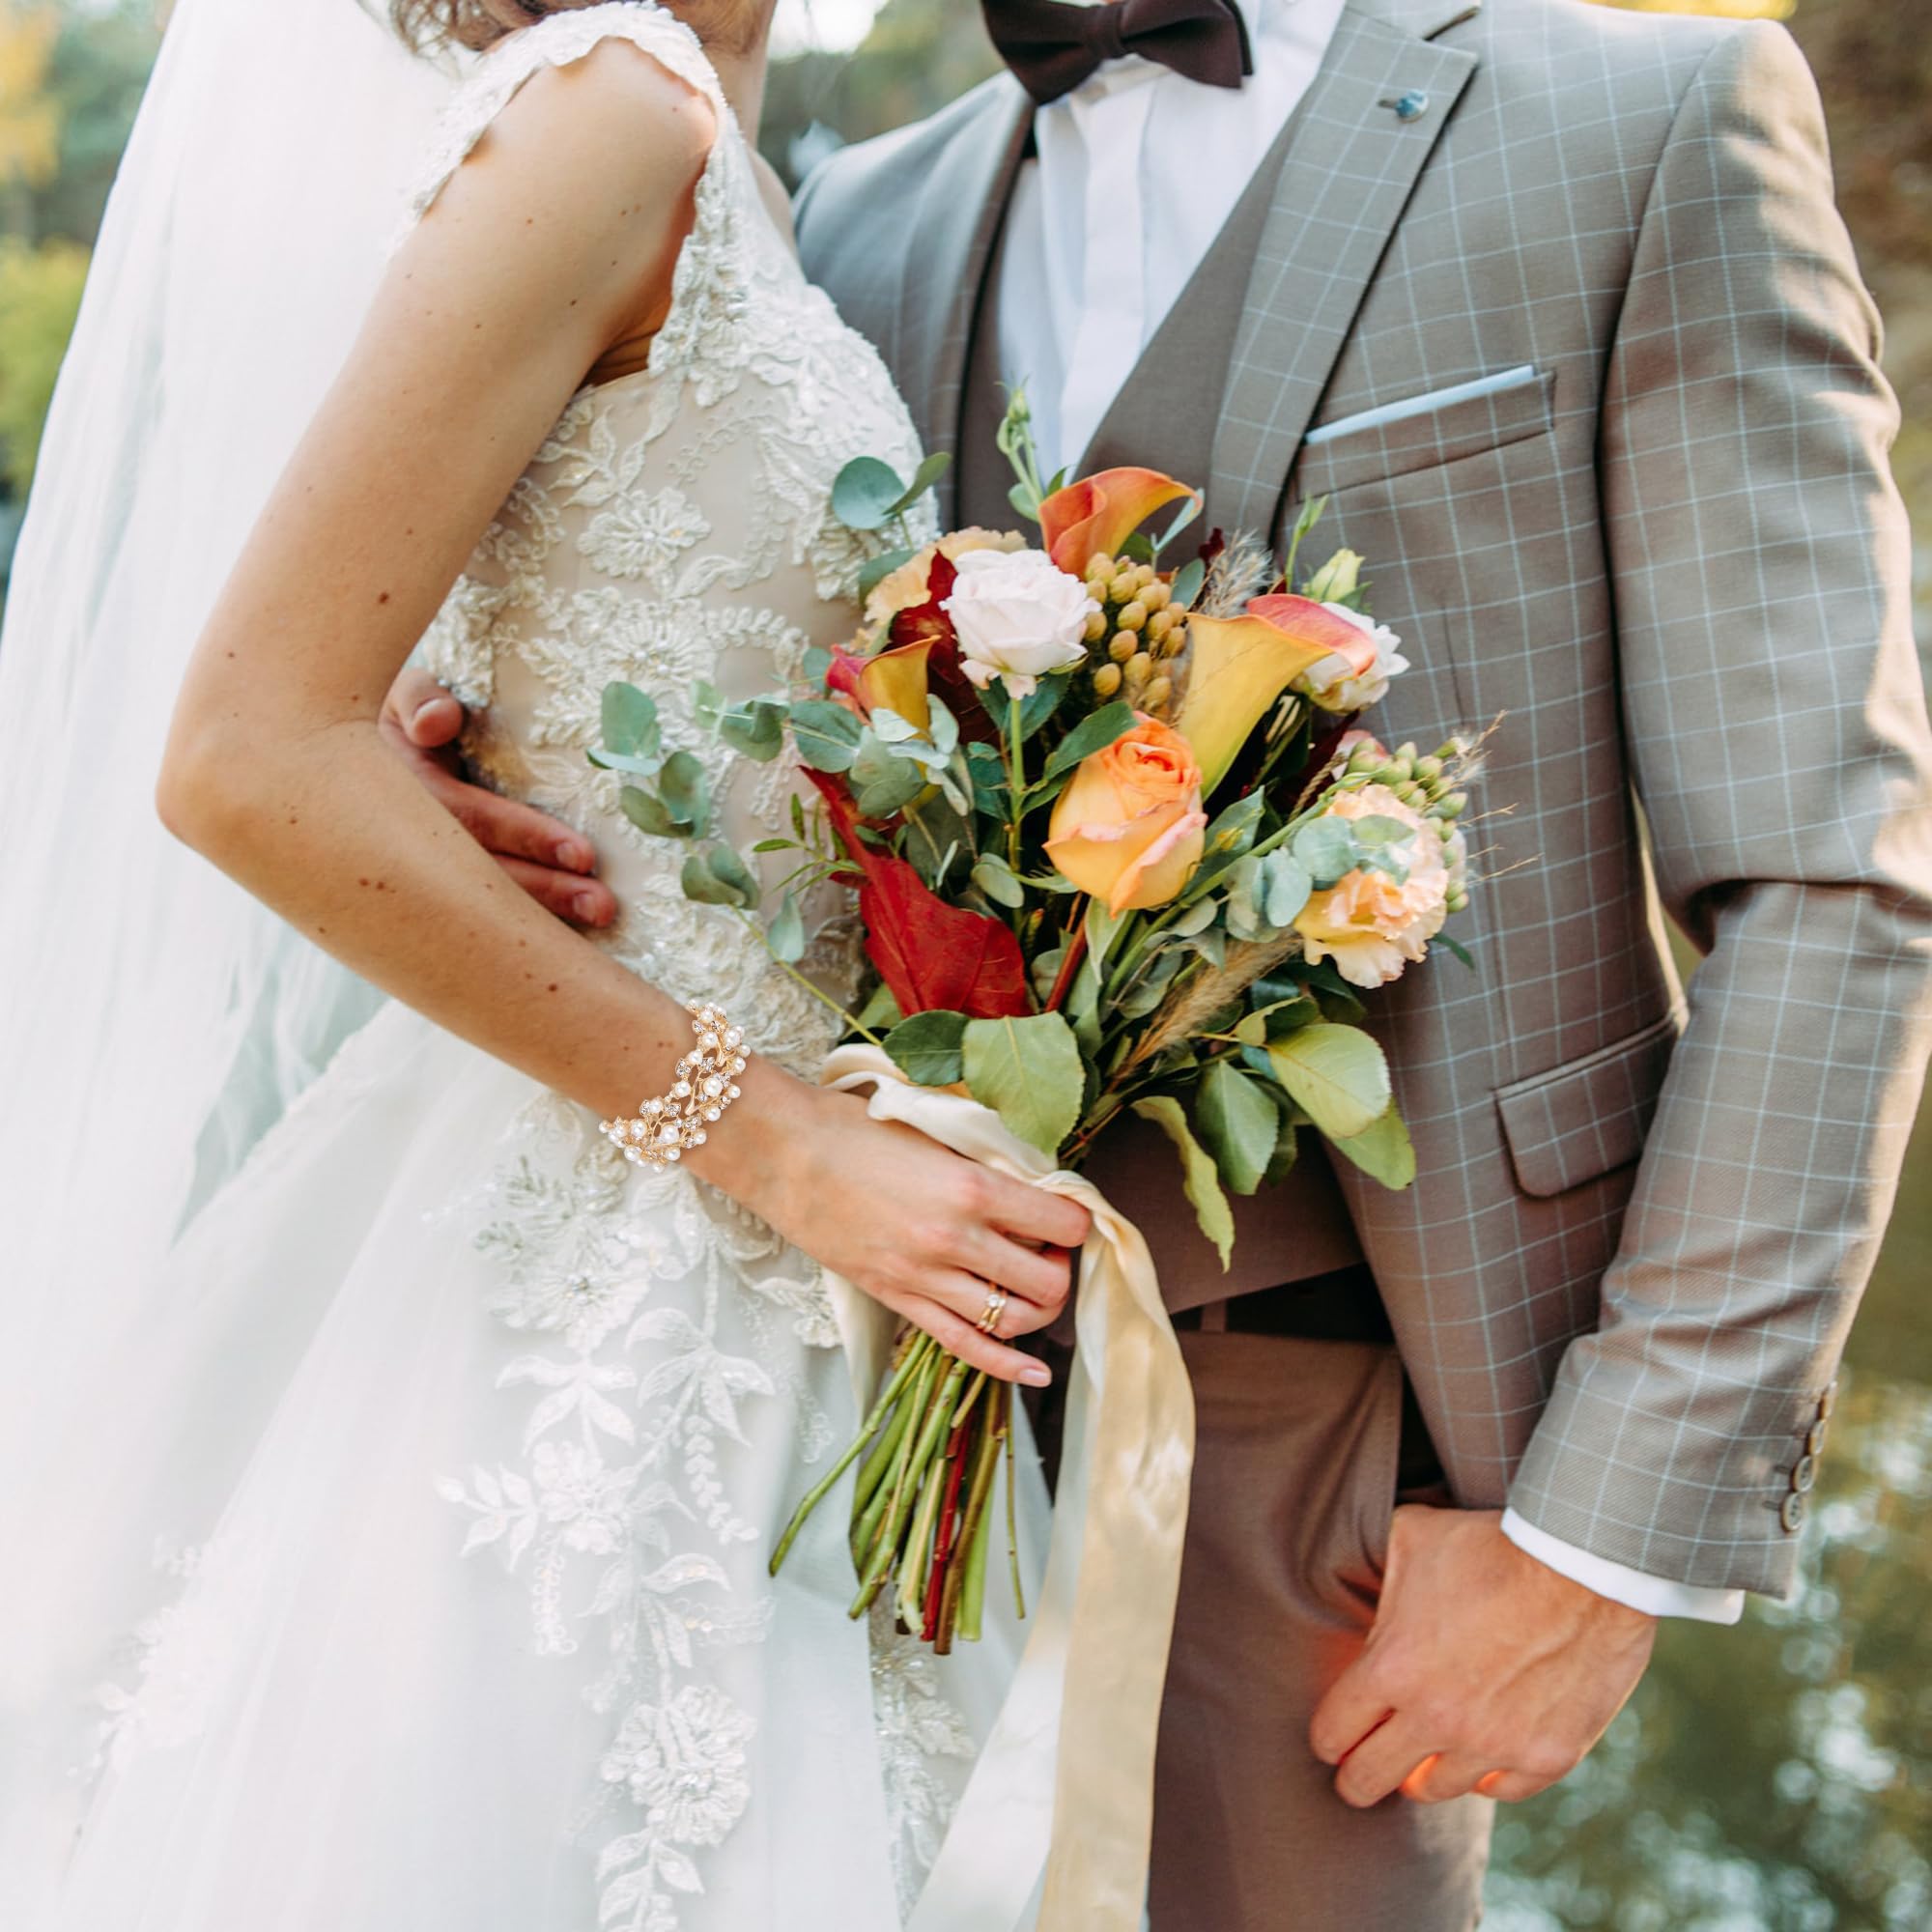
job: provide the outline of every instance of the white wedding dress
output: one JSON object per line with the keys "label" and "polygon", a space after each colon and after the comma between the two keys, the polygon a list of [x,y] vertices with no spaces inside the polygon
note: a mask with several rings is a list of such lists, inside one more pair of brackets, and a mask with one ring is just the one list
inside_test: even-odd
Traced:
{"label": "white wedding dress", "polygon": [[[6,1472],[58,1534],[10,1553],[4,1611],[13,1762],[2,1779],[65,1868],[13,1932],[887,1932],[910,1910],[1018,1654],[1009,1618],[950,1661],[846,1614],[854,1581],[835,1496],[774,1582],[766,1559],[797,1498],[855,1426],[855,1400],[831,1299],[813,1263],[690,1174],[626,1168],[582,1111],[395,1005],[361,1029],[182,1235],[146,1316],[33,1467]],[[429,664],[479,711],[470,751],[493,782],[590,833],[624,913],[601,945],[672,996],[720,1000],[762,1051],[810,1078],[836,1032],[829,1010],[777,967],[736,913],[683,897],[679,848],[628,826],[611,779],[588,765],[606,682],[628,678],[656,696],[670,742],[703,752],[727,837],[741,848],[786,826],[797,771],[740,759],[697,729],[690,694],[701,676],[736,698],[771,689],[852,628],[847,590],[865,550],[829,513],[832,480],[854,455],[916,464],[914,434],[880,361],[806,282],[761,202],[749,152],[695,38],[663,8],[626,0],[551,16],[502,42],[457,93],[415,203],[420,213],[528,76],[620,35],[713,101],[722,126],[648,370],[581,392],[515,489],[425,642]],[[841,994],[855,979],[857,933],[837,897],[809,905],[807,972]],[[1027,1540],[1037,1556],[1044,1494],[1027,1476]]]}

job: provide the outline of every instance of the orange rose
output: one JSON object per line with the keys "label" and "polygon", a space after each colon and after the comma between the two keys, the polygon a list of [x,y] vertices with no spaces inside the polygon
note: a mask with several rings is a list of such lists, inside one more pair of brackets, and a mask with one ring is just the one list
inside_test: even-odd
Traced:
{"label": "orange rose", "polygon": [[1207,813],[1202,810],[1201,774],[1189,742],[1171,726],[1139,712],[1137,725],[1117,741],[1083,760],[1055,803],[1045,850],[1062,874],[1081,890],[1106,902],[1114,914],[1161,905],[1180,892],[1202,858]]}

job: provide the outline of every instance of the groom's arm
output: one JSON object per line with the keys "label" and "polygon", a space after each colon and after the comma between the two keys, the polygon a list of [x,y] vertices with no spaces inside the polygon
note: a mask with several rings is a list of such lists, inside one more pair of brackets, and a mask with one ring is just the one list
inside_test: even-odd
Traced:
{"label": "groom's arm", "polygon": [[1603,1300],[1600,1328],[1571,1348],[1509,1499],[1517,1516],[1551,1537],[1644,1574],[1706,1587],[1782,1593],[1793,1581],[1808,1448],[1889,1212],[1922,1084],[1932,1019],[1932,741],[1910,621],[1908,527],[1887,466],[1897,410],[1877,367],[1877,323],[1833,203],[1822,117],[1808,70],[1782,29],[1755,25],[1721,39],[1684,100],[1645,211],[1605,398],[1602,454],[1629,741],[1665,904],[1705,952]]}
{"label": "groom's arm", "polygon": [[1827,1393],[1889,1209],[1932,1040],[1932,740],[1910,626],[1908,530],[1887,466],[1897,412],[1877,367],[1876,321],[1835,210],[1815,88],[1783,30],[1753,25],[1723,36],[1688,91],[1651,187],[1605,389],[1601,454],[1632,762],[1652,827],[1662,898],[1705,951],[1594,1332],[1572,1345],[1510,1496],[1512,1512],[1399,1511],[1382,1602],[1367,1649],[1323,1700],[1311,1738],[1350,1803],[1371,1804],[1397,1788],[1427,1801],[1478,1789],[1520,1799],[1558,1779],[1588,1750],[1642,1672],[1654,1625],[1583,1583],[1622,1576],[1717,1592],[1788,1589]]}

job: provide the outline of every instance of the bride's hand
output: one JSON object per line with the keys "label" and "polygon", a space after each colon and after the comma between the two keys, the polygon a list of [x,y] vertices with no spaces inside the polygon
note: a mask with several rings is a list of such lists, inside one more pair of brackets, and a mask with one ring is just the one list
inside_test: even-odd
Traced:
{"label": "bride's hand", "polygon": [[978,1328],[994,1285],[1009,1293],[997,1336],[1009,1339],[1044,1328],[1056,1319],[1070,1293],[1071,1255],[1086,1239],[1091,1218],[1082,1207],[955,1154],[910,1126],[873,1120],[858,1096],[817,1089],[755,1060],[746,1073],[744,1097],[692,1164],[810,1256],[936,1339],[957,1357],[1002,1379],[1045,1386],[1051,1376],[1041,1363]]}

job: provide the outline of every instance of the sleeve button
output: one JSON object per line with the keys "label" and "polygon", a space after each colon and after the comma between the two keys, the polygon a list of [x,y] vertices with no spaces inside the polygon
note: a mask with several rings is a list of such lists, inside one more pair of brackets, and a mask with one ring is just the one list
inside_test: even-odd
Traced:
{"label": "sleeve button", "polygon": [[1816,1483],[1817,1463],[1815,1456],[1806,1453],[1799,1462],[1794,1469],[1791,1480],[1794,1492],[1800,1495],[1808,1493]]}
{"label": "sleeve button", "polygon": [[1804,1495],[1794,1492],[1784,1497],[1779,1509],[1779,1520],[1784,1529],[1790,1533],[1796,1533],[1802,1524],[1805,1512],[1805,1504]]}
{"label": "sleeve button", "polygon": [[1837,1405],[1839,1389],[1835,1379],[1824,1393],[1819,1402],[1819,1413],[1822,1418],[1829,1419],[1833,1413]]}
{"label": "sleeve button", "polygon": [[1829,1431],[1829,1425],[1821,1419],[1812,1425],[1804,1438],[1804,1448],[1808,1456],[1815,1457],[1822,1452]]}

